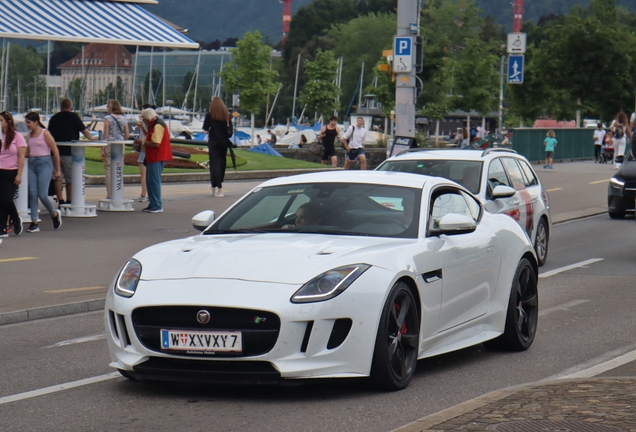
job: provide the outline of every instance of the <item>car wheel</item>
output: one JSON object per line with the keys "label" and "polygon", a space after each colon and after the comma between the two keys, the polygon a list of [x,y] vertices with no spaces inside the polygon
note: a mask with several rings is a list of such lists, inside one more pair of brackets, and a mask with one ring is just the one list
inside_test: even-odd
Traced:
{"label": "car wheel", "polygon": [[625,211],[621,211],[615,212],[609,211],[608,213],[611,219],[624,219],[625,217]]}
{"label": "car wheel", "polygon": [[383,390],[394,391],[406,388],[410,382],[416,368],[419,344],[419,315],[415,300],[411,291],[407,284],[403,282],[397,282],[392,288],[382,312],[375,344],[371,373],[372,378],[377,386]]}
{"label": "car wheel", "polygon": [[538,266],[543,266],[547,260],[548,250],[548,243],[549,237],[547,224],[545,219],[543,217],[539,223],[537,227],[537,231],[535,239],[535,243],[534,248],[537,256],[538,262]]}
{"label": "car wheel", "polygon": [[137,379],[127,371],[119,369],[118,368],[118,372],[125,378],[132,381],[137,381]]}
{"label": "car wheel", "polygon": [[537,278],[533,267],[527,259],[523,258],[520,262],[515,273],[511,290],[507,313],[504,333],[498,338],[486,343],[489,347],[499,348],[516,351],[521,351],[529,348],[533,342],[537,330],[538,314],[538,299]]}

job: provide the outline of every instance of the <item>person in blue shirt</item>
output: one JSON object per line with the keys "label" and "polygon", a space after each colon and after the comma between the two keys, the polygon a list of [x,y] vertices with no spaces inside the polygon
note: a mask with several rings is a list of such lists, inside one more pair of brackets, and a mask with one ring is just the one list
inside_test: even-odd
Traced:
{"label": "person in blue shirt", "polygon": [[555,134],[553,130],[549,130],[547,133],[547,138],[545,139],[543,144],[545,148],[545,162],[544,168],[549,169],[553,169],[552,163],[553,161],[554,151],[557,144],[557,140],[555,138]]}

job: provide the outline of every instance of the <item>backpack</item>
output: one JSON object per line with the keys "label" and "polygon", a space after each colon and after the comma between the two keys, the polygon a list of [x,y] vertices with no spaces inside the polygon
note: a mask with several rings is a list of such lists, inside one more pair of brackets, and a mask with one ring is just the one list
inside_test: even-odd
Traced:
{"label": "backpack", "polygon": [[625,133],[625,126],[620,123],[616,123],[614,126],[613,137],[619,139],[624,137]]}

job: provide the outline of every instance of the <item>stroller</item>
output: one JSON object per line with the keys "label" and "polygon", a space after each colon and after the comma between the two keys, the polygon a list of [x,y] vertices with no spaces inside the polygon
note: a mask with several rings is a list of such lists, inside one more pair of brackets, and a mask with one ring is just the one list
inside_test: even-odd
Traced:
{"label": "stroller", "polygon": [[599,163],[611,163],[613,162],[614,154],[613,142],[611,139],[603,142],[601,152]]}

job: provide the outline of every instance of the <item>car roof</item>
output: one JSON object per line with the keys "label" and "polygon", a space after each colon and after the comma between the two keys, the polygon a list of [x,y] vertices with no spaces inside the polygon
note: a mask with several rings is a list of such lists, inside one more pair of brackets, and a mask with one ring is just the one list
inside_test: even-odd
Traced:
{"label": "car roof", "polygon": [[385,171],[342,171],[330,170],[326,172],[322,172],[296,175],[287,177],[280,177],[266,181],[260,185],[264,187],[269,186],[276,186],[292,184],[309,183],[358,183],[408,187],[418,188],[420,189],[428,182],[444,183],[453,184],[453,182],[445,179],[417,174]]}
{"label": "car roof", "polygon": [[521,157],[515,150],[504,148],[489,148],[485,150],[447,149],[414,149],[403,152],[386,160],[409,160],[432,159],[442,160],[449,159],[471,161],[480,161],[500,155],[504,154],[508,156]]}

